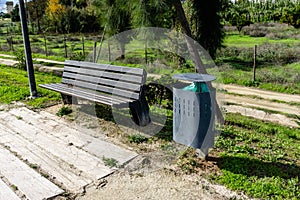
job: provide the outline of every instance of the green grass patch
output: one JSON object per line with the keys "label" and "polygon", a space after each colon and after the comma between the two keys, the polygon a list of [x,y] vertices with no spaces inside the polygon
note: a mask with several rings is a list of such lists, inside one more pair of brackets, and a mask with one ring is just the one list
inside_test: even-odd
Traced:
{"label": "green grass patch", "polygon": [[258,198],[267,199],[300,199],[300,182],[299,178],[300,170],[300,150],[299,146],[300,140],[300,129],[287,127],[250,118],[235,114],[227,114],[225,126],[221,134],[218,138],[212,154],[216,155],[215,160],[220,171],[211,175],[212,180],[222,184],[231,189],[238,191],[242,191],[247,195]]}
{"label": "green grass patch", "polygon": [[[249,87],[257,87],[259,88],[277,92],[293,94],[300,94],[300,74],[298,69],[296,68],[300,66],[296,63],[297,64],[290,64],[282,66],[271,66],[261,67],[257,69],[256,74],[256,82],[253,82],[253,72],[251,71],[251,67],[241,66],[240,68],[236,66],[231,66],[225,65],[220,67],[220,71],[219,78],[221,78],[224,84],[236,84]],[[245,69],[241,68],[244,67]]]}
{"label": "green grass patch", "polygon": [[255,45],[261,45],[267,43],[271,43],[273,44],[278,43],[289,44],[293,44],[295,45],[300,43],[300,41],[297,39],[292,39],[294,38],[288,39],[272,39],[265,37],[253,37],[248,35],[234,34],[229,34],[225,36],[224,45],[226,46],[245,47],[252,47]]}
{"label": "green grass patch", "polygon": [[5,103],[7,104],[13,101],[21,101],[32,107],[37,108],[42,108],[53,104],[58,102],[61,98],[59,93],[54,92],[41,88],[37,85],[41,84],[50,83],[61,82],[61,77],[52,74],[39,72],[35,72],[35,76],[38,94],[41,96],[35,99],[28,99],[30,93],[28,81],[27,72],[13,67],[8,67],[0,64],[0,71],[1,69],[0,78],[0,103]]}

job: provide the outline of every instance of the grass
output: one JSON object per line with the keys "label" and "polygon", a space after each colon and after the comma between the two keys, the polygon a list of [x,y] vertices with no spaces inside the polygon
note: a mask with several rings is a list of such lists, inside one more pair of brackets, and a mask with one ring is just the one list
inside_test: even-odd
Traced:
{"label": "grass", "polygon": [[[46,36],[47,40],[47,56],[46,56],[44,39],[43,35],[30,35],[30,39],[33,56],[33,58],[42,58],[55,60],[59,61],[63,61],[67,59],[71,59],[75,54],[83,51],[82,40],[82,35],[66,35],[67,39],[66,43],[68,56],[65,59],[65,51],[63,42],[64,36],[62,35]],[[14,41],[13,48],[14,50],[19,49],[23,49],[23,41],[21,33],[12,30],[10,34],[13,36],[13,43]],[[0,36],[0,52],[4,54],[13,54],[8,45],[7,40],[7,34],[2,33]],[[85,52],[88,53],[93,51],[93,47],[94,41],[96,36],[92,35],[85,35],[85,45],[84,43]]]}
{"label": "grass", "polygon": [[255,45],[261,45],[266,43],[277,44],[279,43],[299,45],[300,42],[299,39],[282,39],[278,40],[272,39],[265,37],[252,37],[248,35],[232,34],[225,36],[224,45],[226,46],[245,47],[252,47]]}
{"label": "grass", "polygon": [[267,66],[258,68],[256,74],[256,82],[253,82],[253,73],[250,66],[246,67],[242,64],[240,67],[231,65],[224,65],[220,67],[220,75],[222,78],[224,84],[236,84],[249,87],[256,87],[272,91],[293,94],[300,94],[300,85],[299,83],[300,79],[299,68],[299,63],[291,63],[293,64],[288,64],[281,66]]}
{"label": "grass", "polygon": [[218,138],[216,142],[215,148],[212,153],[219,169],[219,173],[211,173],[211,179],[226,186],[231,189],[238,191],[242,191],[248,195],[253,197],[267,199],[300,199],[300,182],[299,178],[300,170],[300,151],[299,147],[300,137],[300,129],[293,129],[275,124],[269,123],[235,114],[227,114],[226,119],[226,124],[221,134]]}
{"label": "grass", "polygon": [[18,69],[13,67],[8,67],[0,64],[0,71],[1,69],[0,78],[0,103],[4,103],[6,104],[10,103],[14,101],[21,101],[34,108],[42,108],[60,101],[61,98],[59,93],[53,92],[39,87],[38,84],[50,83],[61,82],[61,78],[55,75],[46,73],[35,72],[35,76],[38,94],[41,96],[35,99],[28,99],[30,93],[27,74],[26,71]]}
{"label": "grass", "polygon": [[210,152],[207,161],[200,160],[197,155],[194,149],[188,148],[180,154],[177,161],[177,165],[186,173],[196,173],[205,177],[215,183],[221,184],[232,190],[246,194],[247,196],[262,199],[293,199],[295,200],[300,198],[300,150],[299,146],[300,140],[300,129],[290,128],[272,123],[266,122],[236,114],[227,114],[225,124],[221,133],[216,140],[215,146]]}

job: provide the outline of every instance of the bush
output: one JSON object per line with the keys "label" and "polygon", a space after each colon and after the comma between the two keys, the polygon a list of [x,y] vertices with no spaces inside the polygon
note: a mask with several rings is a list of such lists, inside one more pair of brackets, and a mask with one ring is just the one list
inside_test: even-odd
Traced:
{"label": "bush", "polygon": [[299,60],[300,58],[300,47],[287,45],[288,44],[265,44],[258,47],[258,51],[257,56],[258,60],[262,62],[267,62],[279,64],[285,64],[292,63]]}
{"label": "bush", "polygon": [[[272,63],[277,65],[282,64],[280,65],[292,63],[297,61],[300,60],[300,47],[298,46],[293,45],[293,46],[286,44],[273,44],[268,43],[258,46],[257,51],[257,59],[259,63]],[[226,47],[218,51],[218,57],[222,62],[222,59],[229,60],[234,61],[232,60],[238,61],[249,62],[253,63],[253,48],[251,47]]]}
{"label": "bush", "polygon": [[55,114],[60,117],[61,117],[65,115],[69,115],[68,114],[72,113],[72,109],[70,107],[64,106],[63,107],[59,109],[59,111]]}
{"label": "bush", "polygon": [[128,137],[130,143],[134,143],[139,144],[145,142],[149,141],[148,140],[148,138],[144,136],[139,134],[134,134],[136,135],[132,135]]}
{"label": "bush", "polygon": [[287,25],[288,24],[270,22],[268,22],[263,23],[256,23],[249,26],[243,28],[243,33],[244,35],[248,35],[254,37],[266,37],[264,36],[274,39],[287,38],[291,38],[291,34],[294,34],[295,30],[294,28]]}
{"label": "bush", "polygon": [[84,61],[86,57],[86,55],[85,55],[81,52],[78,53],[78,52],[74,53],[70,58],[70,60]]}
{"label": "bush", "polygon": [[18,61],[17,66],[16,64],[17,68],[25,70],[27,70],[26,66],[26,62],[24,50],[20,49],[17,49],[14,53],[15,56],[17,61]]}

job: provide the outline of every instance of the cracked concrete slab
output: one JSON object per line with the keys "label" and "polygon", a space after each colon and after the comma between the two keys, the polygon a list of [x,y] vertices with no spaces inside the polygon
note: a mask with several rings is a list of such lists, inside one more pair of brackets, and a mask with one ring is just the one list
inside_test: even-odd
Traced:
{"label": "cracked concrete slab", "polygon": [[[91,129],[72,127],[65,120],[46,112],[35,112],[24,107],[20,107],[7,110],[0,111],[0,145],[15,153],[19,159],[26,161],[27,164],[36,166],[36,168],[50,180],[64,189],[69,192],[76,193],[82,192],[86,186],[114,172],[118,168],[112,168],[105,165],[103,158],[110,158],[114,159],[121,165],[136,157],[137,153],[106,141],[104,135],[102,136],[97,133],[97,138]],[[11,176],[9,173],[7,176]]]}

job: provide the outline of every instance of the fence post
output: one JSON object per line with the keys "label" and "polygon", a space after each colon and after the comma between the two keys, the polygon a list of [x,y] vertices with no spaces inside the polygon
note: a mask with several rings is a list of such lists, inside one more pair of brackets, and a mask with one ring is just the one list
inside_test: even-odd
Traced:
{"label": "fence post", "polygon": [[96,53],[97,43],[95,40],[93,48],[93,62],[96,63],[96,58],[97,60],[96,56]]}
{"label": "fence post", "polygon": [[44,41],[45,51],[45,55],[48,56],[47,49],[47,44],[46,35],[44,33]]}
{"label": "fence post", "polygon": [[256,71],[257,59],[256,61],[257,53],[257,45],[255,45],[254,48],[254,54],[253,58],[254,56],[253,65],[253,82],[257,81],[256,80]]}
{"label": "fence post", "polygon": [[148,41],[146,37],[146,40],[144,48],[145,59],[145,63],[147,66],[148,62],[148,56],[147,47],[147,43]]}
{"label": "fence post", "polygon": [[66,36],[64,34],[64,44],[65,54],[65,58],[69,57],[68,56],[67,48],[66,41]]}
{"label": "fence post", "polygon": [[85,55],[85,46],[84,41],[85,43],[84,36],[83,34],[82,37],[82,52],[84,57]]}
{"label": "fence post", "polygon": [[111,41],[107,40],[108,50],[108,61],[111,62],[111,55],[110,42]]}

